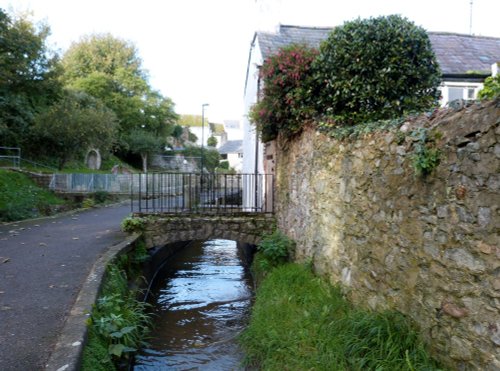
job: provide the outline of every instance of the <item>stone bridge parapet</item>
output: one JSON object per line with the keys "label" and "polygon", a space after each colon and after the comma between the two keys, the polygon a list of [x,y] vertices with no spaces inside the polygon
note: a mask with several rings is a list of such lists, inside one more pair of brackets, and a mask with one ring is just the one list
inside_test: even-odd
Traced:
{"label": "stone bridge parapet", "polygon": [[255,213],[241,213],[239,214],[206,216],[208,215],[189,215],[171,214],[149,215],[144,219],[143,232],[147,248],[159,247],[171,243],[183,241],[215,239],[226,239],[251,244],[259,244],[262,235],[272,233],[276,227],[276,222],[273,214]]}

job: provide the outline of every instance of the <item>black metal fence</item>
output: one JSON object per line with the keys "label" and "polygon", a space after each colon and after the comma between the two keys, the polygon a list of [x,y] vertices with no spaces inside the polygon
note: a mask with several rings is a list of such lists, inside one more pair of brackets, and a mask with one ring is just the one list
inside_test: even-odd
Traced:
{"label": "black metal fence", "polygon": [[223,213],[250,212],[272,213],[274,209],[273,191],[274,187],[274,179],[272,174],[210,174],[188,173],[153,173],[149,174],[132,174],[132,182],[135,186],[131,187],[132,211],[140,213],[173,213],[182,212],[218,214]]}

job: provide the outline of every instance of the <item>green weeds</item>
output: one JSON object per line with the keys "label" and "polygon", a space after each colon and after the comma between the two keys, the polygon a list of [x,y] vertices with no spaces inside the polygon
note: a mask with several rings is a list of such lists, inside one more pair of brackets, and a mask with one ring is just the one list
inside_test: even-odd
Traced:
{"label": "green weeds", "polygon": [[139,232],[144,230],[146,220],[145,219],[145,218],[129,216],[129,217],[124,218],[121,223],[121,229],[125,232],[131,233],[134,232]]}
{"label": "green weeds", "polygon": [[425,128],[417,128],[411,135],[416,141],[414,146],[413,165],[416,174],[424,177],[430,174],[440,163],[441,151],[436,146],[436,142],[439,138],[440,134],[436,132],[430,132]]}
{"label": "green weeds", "polygon": [[289,260],[295,245],[294,241],[290,239],[279,230],[275,230],[272,234],[265,235],[260,243],[257,247],[257,253],[255,254],[252,266],[252,272],[254,276],[254,280],[258,283],[275,267],[283,264]]}
{"label": "green weeds", "polygon": [[108,266],[102,292],[93,309],[89,324],[89,338],[83,354],[82,370],[92,371],[99,370],[115,370],[121,362],[127,362],[131,354],[145,344],[144,339],[152,323],[147,311],[149,305],[136,299],[137,290],[129,290],[128,284],[131,272],[137,276],[137,264],[145,260],[147,253],[143,244],[139,243],[131,255],[122,255],[113,263]]}
{"label": "green weeds", "polygon": [[393,312],[375,313],[354,308],[344,298],[339,288],[332,286],[323,280],[314,276],[308,268],[294,264],[286,264],[272,269],[258,290],[250,324],[240,338],[247,355],[246,364],[264,370],[409,370],[438,370],[437,365],[426,352],[415,330],[403,315]]}

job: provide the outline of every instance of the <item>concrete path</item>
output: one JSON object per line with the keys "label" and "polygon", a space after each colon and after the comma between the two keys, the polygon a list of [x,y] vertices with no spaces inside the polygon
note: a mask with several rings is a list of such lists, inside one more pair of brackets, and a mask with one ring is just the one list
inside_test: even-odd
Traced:
{"label": "concrete path", "polygon": [[0,371],[22,371],[43,370],[71,308],[83,283],[95,261],[105,249],[124,240],[126,236],[120,229],[120,221],[130,213],[130,204],[125,204],[78,212],[74,214],[4,225],[0,225]]}

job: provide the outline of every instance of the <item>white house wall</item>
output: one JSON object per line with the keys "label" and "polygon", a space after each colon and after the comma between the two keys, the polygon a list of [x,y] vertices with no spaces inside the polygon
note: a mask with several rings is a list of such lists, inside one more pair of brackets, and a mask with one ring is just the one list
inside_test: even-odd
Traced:
{"label": "white house wall", "polygon": [[[255,127],[249,122],[248,114],[251,108],[257,102],[258,88],[258,75],[259,71],[258,67],[262,65],[262,54],[259,47],[257,38],[255,38],[253,48],[252,48],[249,62],[246,86],[244,97],[244,115],[242,119],[243,125],[243,173],[255,173],[255,144],[256,136]],[[259,172],[263,172],[262,160],[260,150],[259,151]]]}
{"label": "white house wall", "polygon": [[230,167],[234,169],[239,173],[241,172],[242,168],[242,159],[239,155],[238,153],[229,153],[227,157],[227,161],[229,162]]}
{"label": "white house wall", "polygon": [[[247,78],[244,95],[244,115],[242,119],[243,133],[243,154],[242,173],[252,174],[255,173],[256,143],[257,138],[255,128],[250,122],[248,116],[251,107],[256,103],[258,94],[258,75],[259,71],[258,67],[262,65],[262,55],[257,38],[256,36],[250,53]],[[255,206],[254,193],[250,184],[243,187],[243,205],[251,207]],[[263,174],[263,147],[259,139],[258,160],[258,172]]]}

